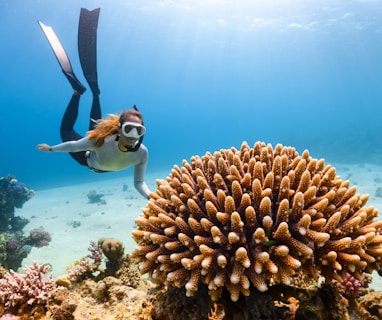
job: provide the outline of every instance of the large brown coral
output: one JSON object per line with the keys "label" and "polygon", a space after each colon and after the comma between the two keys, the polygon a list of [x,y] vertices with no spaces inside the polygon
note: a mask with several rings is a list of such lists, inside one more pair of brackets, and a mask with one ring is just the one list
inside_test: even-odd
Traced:
{"label": "large brown coral", "polygon": [[320,275],[329,280],[343,278],[348,273],[360,280],[363,273],[369,273],[382,267],[382,236],[380,232],[382,221],[375,221],[379,211],[372,207],[364,207],[369,196],[356,194],[356,187],[338,177],[335,168],[321,160],[313,159],[306,150],[300,156],[294,147],[285,147],[279,144],[274,147],[258,141],[252,149],[244,142],[239,151],[234,148],[192,157],[190,163],[184,160],[181,168],[175,165],[166,180],[157,180],[157,187],[141,216],[136,219],[137,229],[133,231],[133,237],[138,244],[133,254],[141,261],[140,272],[149,274],[154,283],[185,287],[187,295],[192,296],[198,289],[200,282],[208,285],[209,294],[213,300],[219,299],[225,287],[235,302],[241,294],[249,296],[251,285],[261,291],[266,291],[270,285],[281,283],[291,285],[293,275],[304,273],[315,281]]}

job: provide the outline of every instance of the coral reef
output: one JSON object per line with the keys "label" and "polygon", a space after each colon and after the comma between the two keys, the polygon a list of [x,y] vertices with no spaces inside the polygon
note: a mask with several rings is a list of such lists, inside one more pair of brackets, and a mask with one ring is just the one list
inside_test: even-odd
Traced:
{"label": "coral reef", "polygon": [[9,174],[5,177],[0,177],[0,232],[9,230],[10,229],[14,231],[19,231],[29,222],[25,219],[21,218],[14,215],[15,208],[22,208],[23,204],[27,201],[34,196],[35,192],[29,189],[22,183],[17,181],[17,180],[14,176]]}
{"label": "coral reef", "polygon": [[[88,248],[89,254],[79,260],[74,262],[74,265],[68,268],[68,279],[73,282],[79,282],[86,279],[91,279],[96,277],[98,280],[110,275],[116,275],[117,271],[123,268],[123,266],[126,262],[127,256],[124,256],[124,245],[120,240],[113,238],[99,238],[98,243],[90,240],[90,245]],[[106,270],[101,269],[101,264],[103,259],[103,255],[105,255],[107,259],[106,264]],[[130,264],[130,259],[128,259]]]}
{"label": "coral reef", "polygon": [[45,265],[40,265],[36,262],[31,266],[25,266],[25,274],[20,274],[11,270],[7,273],[4,276],[0,281],[0,302],[4,307],[4,311],[14,314],[21,311],[25,313],[27,309],[27,312],[35,312],[36,308],[41,312],[45,313],[44,309],[47,303],[50,292],[57,287],[51,275],[47,276],[46,275],[49,270],[49,266]]}
{"label": "coral reef", "polygon": [[321,160],[313,159],[306,150],[301,155],[292,147],[285,147],[279,144],[274,147],[258,141],[252,149],[244,142],[239,151],[234,148],[191,158],[191,164],[184,160],[181,168],[175,165],[166,180],[157,180],[157,188],[140,217],[136,219],[137,229],[132,232],[137,245],[133,255],[141,262],[140,269],[143,274],[148,273],[152,281],[157,284],[186,288],[186,296],[193,296],[202,284],[206,284],[212,300],[217,301],[227,289],[232,301],[237,301],[241,295],[249,296],[253,287],[263,293],[276,284],[292,285],[295,274],[304,273],[314,283],[321,275],[327,281],[344,279],[349,274],[359,280],[364,274],[380,269],[382,262],[382,236],[380,232],[382,221],[375,221],[379,211],[372,207],[365,207],[369,195],[356,195],[356,187],[338,177],[335,168]]}
{"label": "coral reef", "polygon": [[[102,270],[100,266],[102,259],[102,249],[96,242],[91,241],[88,249],[90,254],[78,262],[87,261],[92,267],[85,272],[74,278],[71,272],[74,270],[69,270],[68,276],[61,277],[55,282],[63,286],[53,290],[48,301],[46,319],[64,320],[77,319],[101,319],[105,320],[112,319],[137,319],[142,309],[142,304],[147,304],[147,296],[148,284],[146,280],[142,278],[138,269],[138,263],[128,255],[120,255],[123,246],[122,242],[117,239],[109,238],[101,238],[97,243],[104,244],[106,251],[113,247],[117,249],[118,255],[112,255],[113,261],[107,261],[112,263],[113,267]],[[83,266],[83,262],[79,264],[75,264],[74,268],[80,273],[82,269],[77,267]],[[115,270],[116,262],[120,268]]]}
{"label": "coral reef", "polygon": [[[218,303],[213,301],[208,294],[208,286],[203,283],[193,297],[187,297],[185,288],[159,286],[153,287],[140,275],[137,262],[130,255],[126,255],[121,258],[120,268],[113,276],[101,271],[99,276],[88,278],[61,286],[63,280],[57,279],[56,286],[46,295],[45,305],[33,305],[23,304],[18,310],[13,312],[19,317],[10,319],[80,320],[84,319],[93,320],[137,319],[144,320],[176,320],[180,319],[191,320],[226,320],[249,319],[258,320],[262,319],[307,320],[317,319],[324,320],[328,319],[337,320],[380,319],[380,314],[382,299],[381,293],[369,293],[357,299],[349,300],[344,297],[342,287],[335,279],[329,283],[316,283],[306,284],[304,288],[276,284],[272,286],[264,293],[251,286],[249,297],[242,294],[236,302],[232,301],[228,290],[224,289]],[[13,316],[0,303],[0,318]],[[88,247],[98,254],[93,241],[93,246]],[[299,273],[302,282],[305,277]]]}
{"label": "coral reef", "polygon": [[50,318],[56,320],[70,320],[75,319],[73,314],[77,308],[78,304],[78,300],[75,296],[71,295],[69,290],[67,288],[59,286],[50,293],[47,304],[47,308],[48,312],[47,313]]}
{"label": "coral reef", "polygon": [[224,289],[218,302],[212,301],[208,294],[208,288],[205,284],[201,284],[199,290],[191,297],[186,297],[186,288],[162,287],[150,288],[148,292],[148,302],[144,303],[139,319],[168,320],[186,319],[191,320],[195,319],[206,320],[225,320],[248,319],[259,320],[263,319],[276,320],[280,319],[287,320],[309,320],[313,319],[322,320],[340,320],[379,319],[382,301],[381,293],[368,293],[356,299],[343,296],[343,289],[335,279],[328,283],[313,283],[302,288],[277,284],[270,286],[266,292],[261,292],[252,287],[248,296],[241,295],[237,301],[232,301],[228,290]]}
{"label": "coral reef", "polygon": [[51,242],[51,237],[48,232],[41,228],[37,228],[30,231],[30,235],[26,236],[20,231],[14,232],[9,231],[0,233],[0,264],[9,269],[17,270],[21,265],[24,258],[26,258],[31,251],[33,246],[36,247],[41,247],[46,246]]}
{"label": "coral reef", "polygon": [[[36,263],[22,275],[0,269],[4,278],[0,280],[0,317],[11,317],[16,314],[18,319],[73,320],[82,319],[95,320],[128,319],[151,320],[216,320],[261,319],[336,320],[381,319],[382,293],[367,290],[372,270],[380,271],[382,266],[382,222],[377,220],[377,210],[366,206],[368,197],[356,194],[356,189],[336,175],[335,168],[311,157],[306,150],[300,156],[294,148],[278,145],[274,148],[259,142],[252,149],[244,142],[239,151],[234,148],[191,158],[191,162],[184,161],[182,167],[175,166],[166,180],[158,180],[156,192],[136,220],[137,228],[132,234],[138,245],[132,254],[124,254],[124,245],[119,239],[101,238],[96,242],[91,240],[88,255],[75,262],[65,275],[41,293],[45,267]],[[20,238],[11,237],[4,240],[4,250],[17,250]],[[46,238],[41,230],[28,237],[42,244]],[[41,283],[32,290],[22,290],[28,283]],[[102,268],[104,255],[107,259],[106,270]],[[27,274],[41,274],[30,278],[27,282]]]}
{"label": "coral reef", "polygon": [[[27,188],[24,184],[20,182],[12,175],[8,175],[5,177],[0,177],[0,264],[7,268],[17,270],[21,265],[23,259],[27,257],[33,246],[41,247],[49,244],[51,239],[49,233],[40,229],[33,229],[28,237],[23,234],[22,229],[29,223],[28,219],[17,216],[15,216],[15,208],[22,208],[24,203],[34,196],[35,192]],[[38,234],[43,237],[37,238]]]}
{"label": "coral reef", "polygon": [[94,279],[86,279],[69,289],[61,287],[53,291],[48,303],[48,311],[44,319],[71,320],[69,319],[84,320],[82,319],[93,320],[138,319],[142,308],[142,304],[147,304],[147,283],[142,279],[139,288],[133,288],[124,284],[118,277],[108,276],[101,280],[97,281]]}
{"label": "coral reef", "polygon": [[[119,268],[113,275],[111,269],[101,270],[100,265],[103,258],[102,250],[95,241],[90,241],[89,254],[78,261],[87,261],[92,267],[77,277],[67,275],[59,277],[55,283],[51,276],[44,277],[50,267],[35,263],[31,266],[25,268],[25,274],[19,274],[13,271],[2,271],[4,278],[0,280],[0,316],[9,317],[17,315],[19,320],[34,319],[58,320],[85,319],[101,319],[105,320],[135,318],[140,314],[143,304],[148,304],[147,298],[148,282],[142,278],[138,269],[138,263],[128,255],[122,255],[117,258]],[[121,241],[116,239],[102,238],[102,243],[110,243],[119,244],[115,247],[124,247]],[[83,266],[82,263],[73,267]]]}
{"label": "coral reef", "polygon": [[74,282],[78,282],[87,278],[93,278],[95,272],[100,271],[99,268],[101,264],[103,257],[102,250],[98,244],[94,241],[90,241],[90,245],[88,248],[89,254],[85,257],[84,257],[77,261],[75,261],[73,266],[69,266],[68,271],[68,276],[69,280]]}

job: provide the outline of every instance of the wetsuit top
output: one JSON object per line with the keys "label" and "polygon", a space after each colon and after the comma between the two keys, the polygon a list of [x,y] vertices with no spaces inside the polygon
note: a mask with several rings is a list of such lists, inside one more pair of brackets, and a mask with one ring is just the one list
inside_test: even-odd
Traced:
{"label": "wetsuit top", "polygon": [[119,149],[118,144],[118,139],[117,135],[112,135],[106,137],[102,146],[98,147],[95,147],[93,142],[86,137],[75,141],[68,141],[51,147],[53,152],[72,152],[89,151],[87,159],[88,166],[93,169],[104,171],[118,171],[134,165],[134,183],[135,187],[140,194],[146,198],[149,198],[150,191],[144,180],[144,177],[148,160],[148,149],[142,144],[136,152],[124,152]]}

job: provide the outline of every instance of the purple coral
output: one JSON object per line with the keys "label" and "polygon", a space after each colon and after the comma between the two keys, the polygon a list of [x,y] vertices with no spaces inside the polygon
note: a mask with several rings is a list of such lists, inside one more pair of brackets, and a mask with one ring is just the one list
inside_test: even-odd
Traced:
{"label": "purple coral", "polygon": [[94,263],[101,263],[103,258],[103,253],[101,248],[98,244],[98,243],[94,241],[90,241],[90,246],[88,247],[88,251],[91,253],[86,257],[88,257],[94,260]]}
{"label": "purple coral", "polygon": [[20,246],[20,243],[18,239],[16,238],[15,238],[8,240],[6,243],[6,247],[7,251],[13,251],[17,250]]}
{"label": "purple coral", "polygon": [[17,181],[16,179],[12,179],[10,182],[14,193],[18,194],[22,194],[26,188],[25,184]]}
{"label": "purple coral", "polygon": [[351,297],[354,298],[358,297],[363,294],[364,289],[360,281],[355,278],[355,277],[348,273],[347,272],[345,278],[341,279],[339,282],[341,286],[344,291],[344,295],[347,297]]}
{"label": "purple coral", "polygon": [[49,233],[43,229],[41,228],[36,228],[31,230],[29,235],[27,239],[27,243],[33,246],[40,247],[47,246],[51,240],[51,237]]}
{"label": "purple coral", "polygon": [[50,292],[57,287],[51,275],[45,277],[45,275],[49,270],[49,266],[44,264],[40,265],[35,261],[33,265],[24,267],[25,274],[20,274],[11,270],[5,274],[3,279],[0,279],[0,302],[4,304],[6,310],[13,308],[22,306],[23,304],[36,305],[46,305]]}
{"label": "purple coral", "polygon": [[68,270],[68,275],[70,280],[75,282],[88,277],[92,277],[93,272],[97,271],[102,261],[103,255],[102,250],[95,241],[90,241],[90,246],[87,248],[90,254],[76,262],[74,266]]}

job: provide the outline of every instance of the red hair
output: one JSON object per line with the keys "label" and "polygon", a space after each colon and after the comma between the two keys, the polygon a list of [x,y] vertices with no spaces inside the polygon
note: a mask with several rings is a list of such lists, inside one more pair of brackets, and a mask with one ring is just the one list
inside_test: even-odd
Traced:
{"label": "red hair", "polygon": [[119,116],[115,114],[109,114],[106,118],[98,120],[96,127],[92,130],[88,131],[87,138],[91,140],[95,140],[95,146],[98,147],[102,146],[106,137],[118,133],[118,129],[123,123],[127,121],[131,121],[131,118],[136,117],[140,119],[141,124],[143,124],[143,119],[142,115],[139,111],[130,109],[126,110]]}

